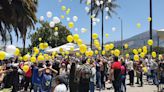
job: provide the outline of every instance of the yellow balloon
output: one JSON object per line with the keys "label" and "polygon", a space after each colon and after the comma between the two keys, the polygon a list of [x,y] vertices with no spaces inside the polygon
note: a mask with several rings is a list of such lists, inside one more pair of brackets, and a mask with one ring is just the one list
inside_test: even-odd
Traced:
{"label": "yellow balloon", "polygon": [[139,61],[139,56],[138,55],[134,55],[134,59],[135,61]]}
{"label": "yellow balloon", "polygon": [[42,41],[42,38],[39,38],[39,41]]}
{"label": "yellow balloon", "polygon": [[106,53],[103,49],[102,54],[102,55],[106,55],[104,54]]}
{"label": "yellow balloon", "polygon": [[148,71],[147,67],[143,67],[142,69],[144,73],[147,73]]}
{"label": "yellow balloon", "polygon": [[96,49],[95,52],[96,56],[98,53],[98,51]]}
{"label": "yellow balloon", "polygon": [[120,50],[116,49],[114,51],[114,55],[117,56],[121,55],[120,54]]}
{"label": "yellow balloon", "polygon": [[101,50],[101,47],[98,47],[98,50]]}
{"label": "yellow balloon", "polygon": [[106,33],[105,35],[107,39],[109,36],[110,35]]}
{"label": "yellow balloon", "polygon": [[43,45],[44,48],[47,48],[48,47],[48,43],[45,42]]}
{"label": "yellow balloon", "polygon": [[16,56],[18,56],[20,53],[20,51],[17,47],[16,50],[14,54]]}
{"label": "yellow balloon", "polygon": [[83,43],[81,39],[78,39],[77,42],[78,45],[81,45]]}
{"label": "yellow balloon", "polygon": [[100,43],[98,42],[94,42],[95,47],[98,47],[96,48],[100,47]]}
{"label": "yellow balloon", "polygon": [[140,28],[141,26],[141,24],[139,23],[137,23],[137,28]]}
{"label": "yellow balloon", "polygon": [[72,47],[71,46],[70,51],[74,51],[74,47]]}
{"label": "yellow balloon", "polygon": [[89,56],[93,56],[93,51],[89,51]]}
{"label": "yellow balloon", "polygon": [[147,50],[147,46],[143,46],[142,50],[143,48],[143,50]]}
{"label": "yellow balloon", "polygon": [[128,48],[128,44],[126,44],[128,43],[124,44],[124,48],[127,49]]}
{"label": "yellow balloon", "polygon": [[79,35],[78,34],[74,34],[73,37],[74,41],[77,42],[79,38]]}
{"label": "yellow balloon", "polygon": [[156,58],[157,55],[156,52],[152,52],[152,57],[155,58]]}
{"label": "yellow balloon", "polygon": [[59,51],[62,52],[63,52],[63,48],[60,48]]}
{"label": "yellow balloon", "polygon": [[69,22],[68,25],[69,28],[74,28],[74,23],[73,22]]}
{"label": "yellow balloon", "polygon": [[141,53],[142,51],[141,47],[140,49],[139,47],[138,52]]}
{"label": "yellow balloon", "polygon": [[20,55],[18,59],[18,60],[22,61],[23,59]]}
{"label": "yellow balloon", "polygon": [[4,60],[6,56],[6,53],[4,51],[0,51],[0,60]]}
{"label": "yellow balloon", "polygon": [[109,52],[112,54],[114,54],[114,51],[112,50]]}
{"label": "yellow balloon", "polygon": [[149,39],[151,40],[147,40],[149,41],[147,42],[149,46],[152,46],[153,44],[153,40]]}
{"label": "yellow balloon", "polygon": [[55,27],[55,31],[58,31],[60,29],[57,27]]}
{"label": "yellow balloon", "polygon": [[37,48],[38,47],[33,47],[33,51],[35,51]]}
{"label": "yellow balloon", "polygon": [[68,15],[69,14],[71,9],[69,7],[66,11],[66,15]]}
{"label": "yellow balloon", "polygon": [[44,50],[44,43],[40,43],[39,46],[40,49]]}
{"label": "yellow balloon", "polygon": [[76,52],[76,56],[80,56],[80,53]]}
{"label": "yellow balloon", "polygon": [[143,53],[146,55],[148,51],[146,50],[148,49],[144,50],[143,49]]}
{"label": "yellow balloon", "polygon": [[56,55],[56,51],[55,50],[52,54],[54,57]]}
{"label": "yellow balloon", "polygon": [[114,48],[114,44],[110,43],[112,44],[108,44],[110,45],[110,49],[113,49]]}
{"label": "yellow balloon", "polygon": [[35,54],[38,54],[39,53],[39,49],[37,47],[34,51]]}
{"label": "yellow balloon", "polygon": [[108,51],[110,50],[110,45],[108,44],[106,45],[105,46],[105,50]]}
{"label": "yellow balloon", "polygon": [[28,55],[24,55],[23,58],[24,61],[28,61],[29,57]]}
{"label": "yellow balloon", "polygon": [[73,36],[72,35],[68,35],[67,38],[67,40],[70,44],[73,40]]}
{"label": "yellow balloon", "polygon": [[31,62],[35,63],[36,61],[36,57],[32,56],[30,60],[31,60]]}
{"label": "yellow balloon", "polygon": [[62,20],[63,19],[66,17],[63,15],[60,16]]}
{"label": "yellow balloon", "polygon": [[79,46],[80,50],[80,51],[82,54],[86,52],[87,48],[87,46],[83,44]]}
{"label": "yellow balloon", "polygon": [[149,22],[153,20],[152,19],[151,17],[148,17],[148,20]]}
{"label": "yellow balloon", "polygon": [[126,58],[129,58],[130,55],[128,54],[126,54]]}
{"label": "yellow balloon", "polygon": [[41,53],[37,58],[38,61],[44,61],[45,60],[43,55]]}
{"label": "yellow balloon", "polygon": [[135,49],[133,49],[133,52],[136,56],[138,53],[139,52]]}
{"label": "yellow balloon", "polygon": [[62,6],[61,9],[63,11],[67,10],[66,9],[66,6]]}
{"label": "yellow balloon", "polygon": [[64,54],[69,55],[69,52],[67,51],[64,52],[66,53]]}
{"label": "yellow balloon", "polygon": [[29,71],[28,70],[31,68],[27,65],[24,65],[23,68],[23,70],[25,73]]}
{"label": "yellow balloon", "polygon": [[92,36],[93,39],[97,39],[98,38],[98,34],[94,33]]}
{"label": "yellow balloon", "polygon": [[140,53],[141,58],[144,58],[145,57],[145,53],[143,52]]}
{"label": "yellow balloon", "polygon": [[89,51],[86,51],[85,54],[88,58],[89,55]]}

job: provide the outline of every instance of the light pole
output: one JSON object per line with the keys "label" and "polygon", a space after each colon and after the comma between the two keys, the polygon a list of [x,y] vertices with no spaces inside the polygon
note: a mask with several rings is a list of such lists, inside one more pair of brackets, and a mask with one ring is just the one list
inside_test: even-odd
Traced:
{"label": "light pole", "polygon": [[93,42],[92,43],[93,39],[92,41],[93,28],[93,21],[92,17],[93,13],[93,8],[92,10],[93,6],[93,0],[91,0],[91,18],[90,19],[91,23],[90,27],[91,25],[91,36],[90,34],[91,37],[90,46],[92,50],[92,46]]}
{"label": "light pole", "polygon": [[124,52],[123,47],[123,22],[121,17],[118,17],[119,21],[120,19],[121,27],[121,46],[122,54]]}
{"label": "light pole", "polygon": [[[152,39],[152,0],[150,0],[150,16],[151,20],[149,25],[150,29],[149,28],[150,32],[150,39]],[[152,46],[150,46],[150,54],[152,51]]]}

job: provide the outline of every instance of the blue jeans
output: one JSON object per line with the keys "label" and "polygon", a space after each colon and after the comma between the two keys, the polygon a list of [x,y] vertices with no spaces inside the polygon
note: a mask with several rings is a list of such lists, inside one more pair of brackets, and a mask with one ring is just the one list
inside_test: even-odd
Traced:
{"label": "blue jeans", "polygon": [[158,84],[158,80],[157,73],[155,70],[152,70],[153,80],[154,85],[157,85]]}
{"label": "blue jeans", "polygon": [[39,84],[34,83],[33,86],[34,92],[40,92],[41,85]]}
{"label": "blue jeans", "polygon": [[96,72],[96,82],[97,88],[100,88],[101,90],[101,73],[100,72]]}
{"label": "blue jeans", "polygon": [[115,92],[121,92],[121,81],[119,80],[115,80],[111,83],[113,83],[114,91]]}
{"label": "blue jeans", "polygon": [[94,92],[94,82],[90,82],[89,86],[90,84],[90,92]]}

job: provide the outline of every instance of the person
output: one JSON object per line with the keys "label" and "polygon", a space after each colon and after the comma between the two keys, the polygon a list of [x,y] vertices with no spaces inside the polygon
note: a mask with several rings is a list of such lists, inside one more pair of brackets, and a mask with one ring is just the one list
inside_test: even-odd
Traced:
{"label": "person", "polygon": [[90,65],[88,63],[87,61],[86,63],[87,59],[83,59],[82,62],[82,64],[79,69],[79,74],[78,74],[80,79],[79,82],[79,87],[78,91],[81,92],[89,92],[89,86],[90,78],[92,73]]}
{"label": "person", "polygon": [[41,83],[41,80],[39,74],[39,69],[36,62],[35,64],[34,62],[33,66],[32,77],[32,83],[34,92],[38,92],[40,89],[41,84],[40,86]]}
{"label": "person", "polygon": [[129,78],[130,82],[129,85],[133,86],[134,84],[134,70],[133,63],[133,59],[131,59],[131,60],[126,62],[128,70]]}
{"label": "person", "polygon": [[104,79],[105,75],[105,67],[104,63],[105,65],[104,60],[102,56],[100,62],[100,67],[101,79],[101,87],[104,91],[105,87],[105,83]]}
{"label": "person", "polygon": [[46,61],[46,67],[39,70],[39,72],[43,72],[41,74],[41,92],[51,92],[51,88],[52,78],[52,72],[56,74],[57,72],[57,71],[51,68],[51,63],[50,65],[49,61]]}
{"label": "person", "polygon": [[63,81],[62,77],[58,76],[57,76],[55,80],[57,85],[54,90],[53,92],[67,92],[67,90],[66,86],[63,82]]}
{"label": "person", "polygon": [[139,82],[140,84],[139,88],[140,87],[144,86],[143,85],[143,68],[141,59],[138,63],[138,67],[137,65],[138,69],[137,73],[138,71],[138,76],[139,80],[137,80],[141,82]]}
{"label": "person", "polygon": [[118,57],[114,57],[113,61],[114,59],[114,62],[111,67],[111,71],[109,72],[111,72],[110,79],[112,82],[114,88],[114,92],[120,92],[121,90],[121,80],[120,82],[121,76],[121,64],[118,60]]}
{"label": "person", "polygon": [[122,83],[121,88],[121,92],[126,92],[126,70],[127,72],[125,62],[121,60],[122,65],[121,66],[121,85]]}
{"label": "person", "polygon": [[78,87],[77,84],[78,86],[78,81],[76,75],[76,70],[77,66],[76,66],[75,62],[72,62],[70,71],[69,76],[69,84],[70,92],[77,92],[78,88]]}
{"label": "person", "polygon": [[100,64],[100,59],[97,59],[96,64],[96,79],[97,89],[98,87],[100,91],[101,89],[101,77]]}
{"label": "person", "polygon": [[90,63],[91,67],[92,75],[90,79],[90,92],[94,92],[95,88],[94,86],[95,82],[96,74],[96,70],[95,65],[93,59]]}
{"label": "person", "polygon": [[[30,83],[31,81],[31,77],[32,75],[31,66],[30,69],[25,73],[24,78],[24,91],[27,91]],[[28,65],[26,63],[23,65]]]}

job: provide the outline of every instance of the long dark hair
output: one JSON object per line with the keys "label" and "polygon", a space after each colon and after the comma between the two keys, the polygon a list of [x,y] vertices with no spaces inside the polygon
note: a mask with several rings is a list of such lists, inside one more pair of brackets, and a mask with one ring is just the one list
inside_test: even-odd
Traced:
{"label": "long dark hair", "polygon": [[70,71],[70,79],[73,79],[75,74],[76,68],[76,67],[75,63],[72,63]]}

